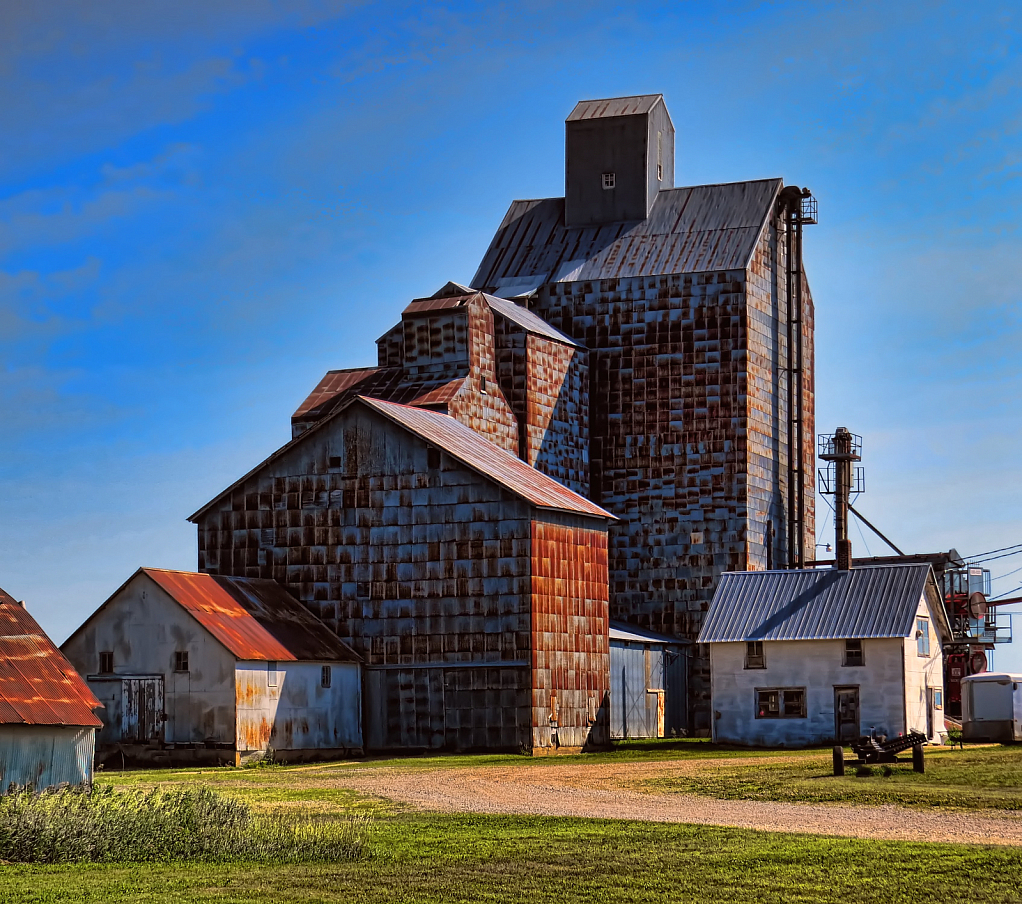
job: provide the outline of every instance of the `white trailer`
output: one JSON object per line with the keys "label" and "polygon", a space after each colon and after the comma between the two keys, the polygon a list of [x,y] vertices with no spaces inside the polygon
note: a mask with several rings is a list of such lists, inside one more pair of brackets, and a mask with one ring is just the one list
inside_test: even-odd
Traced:
{"label": "white trailer", "polygon": [[962,679],[963,739],[969,741],[1012,742],[1022,741],[1022,674],[995,672],[985,672]]}

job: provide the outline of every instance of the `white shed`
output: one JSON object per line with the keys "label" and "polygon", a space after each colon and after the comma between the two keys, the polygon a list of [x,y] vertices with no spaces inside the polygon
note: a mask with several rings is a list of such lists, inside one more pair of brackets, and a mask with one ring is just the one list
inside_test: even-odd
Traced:
{"label": "white shed", "polygon": [[100,756],[116,754],[132,761],[240,763],[271,751],[275,758],[288,761],[339,757],[362,752],[361,660],[331,629],[273,581],[144,568],[134,573],[61,647],[107,709],[97,742]]}
{"label": "white shed", "polygon": [[1005,742],[1022,741],[1022,675],[998,672],[987,672],[967,677],[962,680],[963,730],[963,740],[976,741]]}
{"label": "white shed", "polygon": [[722,576],[698,640],[709,645],[713,718],[712,737],[717,742],[756,746],[795,747],[848,742],[864,735],[898,736],[916,730],[939,743],[944,734],[942,643],[951,637],[945,611],[929,565],[870,565],[849,570],[823,569],[727,573]]}
{"label": "white shed", "polygon": [[0,588],[0,793],[13,785],[20,787],[31,785],[38,790],[65,783],[73,785],[89,784],[92,780],[96,730],[102,723],[94,711],[102,706],[83,680],[22,605]]}

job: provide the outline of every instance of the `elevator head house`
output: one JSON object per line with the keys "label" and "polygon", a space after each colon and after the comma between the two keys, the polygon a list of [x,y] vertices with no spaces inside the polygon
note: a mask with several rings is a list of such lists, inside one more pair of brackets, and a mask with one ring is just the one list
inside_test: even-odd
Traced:
{"label": "elevator head house", "polygon": [[[619,518],[610,527],[609,569],[611,617],[663,634],[695,640],[722,572],[802,566],[814,541],[814,410],[813,303],[802,263],[802,227],[817,220],[811,193],[776,178],[675,188],[674,129],[661,94],[580,102],[566,120],[565,197],[512,201],[471,282],[472,287],[519,303],[588,350],[589,497]],[[701,654],[693,660],[690,701],[694,729],[709,730],[707,659]]]}

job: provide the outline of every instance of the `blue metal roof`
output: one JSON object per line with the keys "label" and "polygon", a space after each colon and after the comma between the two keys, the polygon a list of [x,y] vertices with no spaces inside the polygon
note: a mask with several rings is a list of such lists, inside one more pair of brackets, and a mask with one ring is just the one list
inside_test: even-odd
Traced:
{"label": "blue metal roof", "polygon": [[[760,640],[792,640],[905,637],[913,631],[917,608],[931,574],[929,564],[892,565],[857,567],[850,570],[824,569],[723,573],[698,639],[700,643]],[[937,618],[942,615],[933,606]]]}

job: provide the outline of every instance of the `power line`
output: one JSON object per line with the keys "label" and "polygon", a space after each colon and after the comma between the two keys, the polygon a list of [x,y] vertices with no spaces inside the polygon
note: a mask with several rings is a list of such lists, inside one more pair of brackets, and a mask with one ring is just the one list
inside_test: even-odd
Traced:
{"label": "power line", "polygon": [[995,555],[984,558],[967,560],[969,565],[976,565],[1008,557],[1012,557],[1022,554],[1022,549],[1018,549],[1013,552],[1006,552],[999,555]]}
{"label": "power line", "polygon": [[975,554],[971,556],[965,557],[967,561],[973,560],[1010,550],[1022,548],[1022,543]]}

